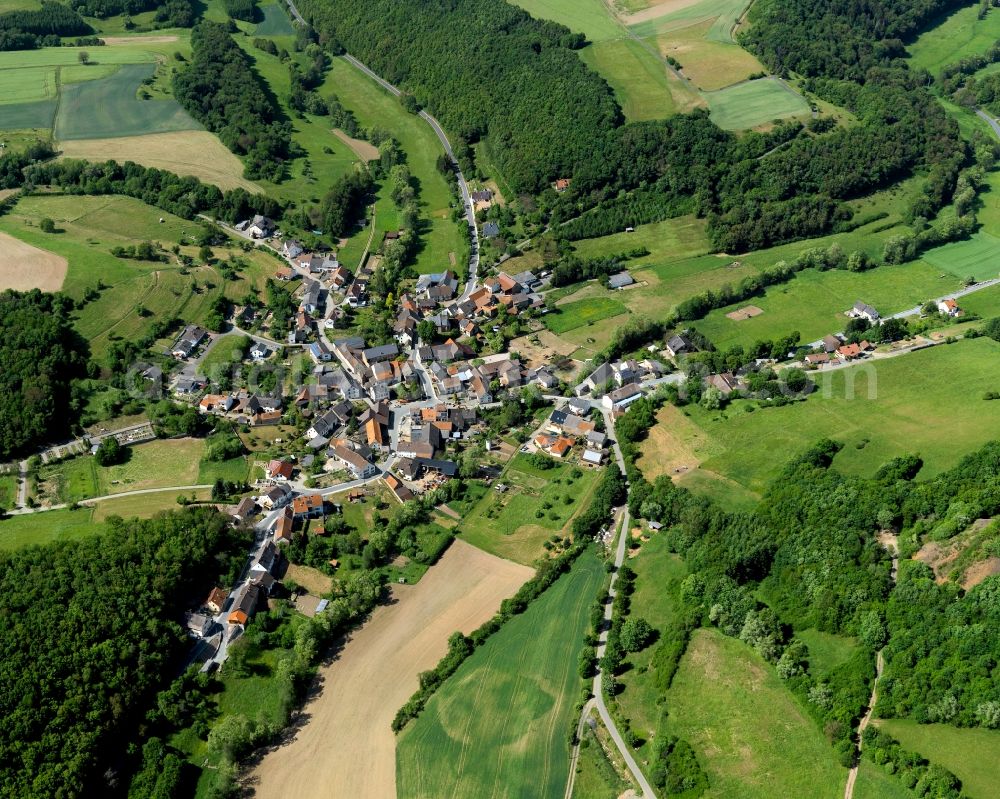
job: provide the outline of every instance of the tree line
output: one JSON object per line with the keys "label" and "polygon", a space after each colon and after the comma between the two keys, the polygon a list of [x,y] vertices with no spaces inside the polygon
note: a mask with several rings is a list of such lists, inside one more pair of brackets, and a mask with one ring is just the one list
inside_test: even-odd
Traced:
{"label": "tree line", "polygon": [[77,12],[61,3],[43,0],[40,9],[20,9],[0,14],[0,50],[13,50],[32,49],[45,46],[60,46],[62,36],[87,36],[95,32]]}
{"label": "tree line", "polygon": [[256,72],[251,60],[234,41],[224,25],[204,20],[194,27],[191,38],[193,55],[188,67],[174,74],[173,91],[179,103],[196,119],[217,135],[230,150],[244,158],[246,178],[280,181],[284,175],[286,161],[290,154],[291,130],[269,88]]}

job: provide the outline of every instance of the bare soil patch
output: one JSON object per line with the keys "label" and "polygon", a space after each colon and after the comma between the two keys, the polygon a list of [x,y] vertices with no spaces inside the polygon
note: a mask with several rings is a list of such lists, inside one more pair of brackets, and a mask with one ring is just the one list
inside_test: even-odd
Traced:
{"label": "bare soil patch", "polygon": [[968,590],[982,582],[987,578],[995,575],[1000,574],[1000,558],[996,557],[990,557],[985,560],[970,566],[963,575],[961,583],[963,589]]}
{"label": "bare soil patch", "polygon": [[561,338],[547,329],[543,329],[537,332],[520,337],[510,342],[510,349],[521,356],[522,363],[526,363],[529,368],[536,369],[546,365],[551,365],[559,357],[568,357],[577,350],[577,345]]}
{"label": "bare soil patch", "polygon": [[0,290],[9,289],[25,291],[35,288],[49,292],[58,291],[62,287],[68,268],[68,263],[66,259],[56,254],[30,245],[5,233],[0,233]]}
{"label": "bare soil patch", "polygon": [[289,743],[267,754],[255,771],[258,799],[350,797],[354,799],[387,799],[396,796],[395,737],[389,726],[396,712],[418,687],[417,673],[433,667],[447,650],[447,637],[457,629],[468,633],[493,615],[501,603],[534,573],[532,569],[490,555],[457,539],[437,564],[415,586],[393,585],[391,604],[378,608],[365,626],[353,635],[336,660],[320,670],[322,690],[305,709],[308,719]]}
{"label": "bare soil patch", "polygon": [[156,44],[176,42],[180,38],[176,35],[148,35],[142,36],[101,37],[106,46],[123,46],[141,44]]}
{"label": "bare soil patch", "polygon": [[702,0],[649,0],[651,5],[647,8],[632,14],[621,16],[622,21],[627,25],[632,25],[660,18],[695,5]]}
{"label": "bare soil patch", "polygon": [[340,129],[333,129],[334,135],[349,147],[361,160],[370,161],[378,159],[380,155],[377,147],[364,140],[351,137]]}
{"label": "bare soil patch", "polygon": [[734,321],[744,321],[760,315],[765,312],[757,306],[749,305],[731,312],[727,313],[726,317]]}
{"label": "bare soil patch", "polygon": [[181,131],[115,138],[62,141],[59,146],[63,156],[69,158],[81,158],[98,162],[112,160],[120,162],[131,161],[149,167],[164,169],[182,176],[192,176],[225,190],[242,188],[252,193],[261,193],[260,187],[243,178],[243,163],[212,134],[206,131]]}
{"label": "bare soil patch", "polygon": [[18,193],[21,189],[0,189],[0,202],[4,201]]}

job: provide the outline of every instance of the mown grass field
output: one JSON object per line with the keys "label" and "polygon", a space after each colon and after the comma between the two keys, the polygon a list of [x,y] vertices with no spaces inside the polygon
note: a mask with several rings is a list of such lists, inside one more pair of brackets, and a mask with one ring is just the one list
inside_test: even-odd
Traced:
{"label": "mown grass field", "polygon": [[0,551],[19,549],[28,546],[83,538],[105,530],[105,524],[93,520],[93,510],[88,507],[75,510],[57,510],[0,518]]}
{"label": "mown grass field", "polygon": [[689,4],[670,12],[657,16],[653,19],[631,26],[632,32],[641,37],[655,36],[667,32],[681,29],[711,20],[712,24],[706,35],[709,40],[721,42],[733,42],[732,31],[747,4],[746,0],[700,0]]}
{"label": "mown grass field", "polygon": [[[712,311],[704,318],[691,323],[720,349],[737,343],[747,345],[759,340],[770,340],[798,331],[804,343],[815,341],[827,334],[843,330],[849,319],[843,314],[859,299],[876,307],[883,316],[909,309],[930,299],[945,295],[961,287],[958,277],[927,264],[918,261],[894,266],[884,266],[862,273],[853,273],[843,270],[803,270],[787,283],[771,286],[760,296]],[[761,308],[765,313],[750,319],[735,321],[725,315],[749,303]]]}
{"label": "mown grass field", "polygon": [[962,308],[985,319],[989,319],[1000,316],[1000,286],[993,286],[961,298],[960,303]]}
{"label": "mown grass field", "polygon": [[580,58],[592,69],[602,75],[612,88],[627,120],[636,121],[662,119],[678,112],[687,111],[699,102],[697,95],[673,74],[662,60],[636,40],[627,37],[596,42],[579,51]]}
{"label": "mown grass field", "polygon": [[838,766],[833,749],[771,667],[743,643],[710,629],[699,629],[694,634],[667,697],[669,731],[690,742],[708,776],[709,790],[703,795],[712,799],[772,799],[777,796],[837,799],[843,795],[847,772]]}
{"label": "mown grass field", "polygon": [[423,714],[399,736],[397,747],[397,793],[400,799],[437,799],[444,796],[555,797],[563,794],[569,769],[568,732],[573,718],[580,685],[577,662],[588,620],[588,611],[604,575],[603,566],[592,550],[582,554],[569,573],[559,578],[545,593],[477,650],[429,701]]}
{"label": "mown grass field", "polygon": [[[1000,344],[989,339],[980,338],[938,347],[848,369],[814,375],[820,389],[806,401],[780,408],[760,409],[750,413],[751,401],[737,401],[721,412],[691,406],[682,410],[685,426],[654,427],[643,464],[667,461],[686,449],[688,470],[678,477],[681,486],[687,484],[699,463],[701,471],[736,482],[749,491],[760,492],[778,473],[786,461],[826,436],[846,445],[834,460],[834,467],[848,474],[870,475],[892,457],[918,452],[925,464],[918,478],[928,478],[955,465],[962,456],[995,437],[1000,424],[1000,403],[983,401],[983,394],[1000,386],[996,368]],[[712,487],[711,477],[703,486]]]}
{"label": "mown grass field", "polygon": [[18,488],[18,477],[13,474],[0,474],[0,509],[9,509],[13,507],[17,498]]}
{"label": "mown grass field", "polygon": [[623,38],[626,35],[622,25],[615,20],[602,0],[518,0],[514,4],[526,10],[529,14],[537,19],[551,20],[565,25],[575,32],[583,33],[591,43]]}
{"label": "mown grass field", "polygon": [[617,300],[607,297],[594,297],[571,302],[558,306],[556,311],[552,312],[545,316],[544,321],[547,328],[556,334],[568,332],[577,328],[593,324],[598,321],[623,314],[627,312],[626,306]]}
{"label": "mown grass field", "polygon": [[711,120],[725,130],[739,130],[756,127],[779,119],[809,115],[810,107],[803,97],[775,78],[761,78],[704,94],[709,105]]}
{"label": "mown grass field", "polygon": [[980,728],[962,729],[943,724],[919,724],[914,721],[899,719],[877,721],[878,726],[898,740],[905,749],[916,752],[933,763],[939,764],[951,770],[961,780],[964,793],[972,799],[994,799],[997,795],[997,764],[1000,760],[1000,731]]}
{"label": "mown grass field", "polygon": [[963,279],[970,277],[978,281],[1000,277],[1000,238],[985,232],[981,231],[972,235],[969,239],[944,245],[924,253],[922,259],[936,268],[949,272]]}
{"label": "mown grass field", "polygon": [[[465,233],[465,225],[451,220],[451,204],[455,202],[448,184],[437,170],[436,159],[443,150],[431,128],[421,119],[404,111],[398,101],[342,59],[335,58],[326,80],[319,90],[322,95],[336,94],[344,106],[353,112],[362,126],[386,128],[398,140],[407,156],[407,164],[420,186],[419,203],[427,223],[421,237],[423,246],[417,255],[415,265],[419,273],[440,271],[457,266],[463,268],[468,259],[469,246]],[[398,218],[387,195],[383,195],[382,203],[376,206],[376,244],[380,241],[382,232],[398,226]],[[361,247],[355,251],[359,255],[369,231],[363,230],[361,236]]]}
{"label": "mown grass field", "polygon": [[[653,534],[650,540],[642,544],[637,555],[627,562],[636,573],[636,587],[631,599],[630,616],[645,619],[658,633],[661,639],[670,631],[681,624],[684,610],[680,599],[680,585],[687,573],[683,560],[669,551],[664,535]],[[630,667],[619,679],[623,689],[618,696],[619,706],[634,732],[645,742],[638,752],[641,759],[651,758],[653,754],[652,742],[662,723],[663,706],[659,702],[664,697],[655,673],[660,642],[655,642],[642,651],[628,656]]]}
{"label": "mown grass field", "polygon": [[[458,529],[463,539],[485,551],[529,565],[544,552],[541,544],[554,534],[569,535],[569,522],[577,512],[587,506],[599,472],[563,462],[553,469],[541,471],[532,467],[523,454],[518,454],[508,465],[499,481],[510,487],[505,493],[489,491],[463,519]],[[577,467],[581,473],[574,477]]]}
{"label": "mown grass field", "polygon": [[985,53],[1000,36],[1000,14],[988,13],[984,20],[977,20],[979,5],[969,5],[952,13],[938,25],[923,32],[919,38],[908,47],[911,68],[926,69],[936,75],[942,67],[966,57]]}
{"label": "mown grass field", "polygon": [[136,517],[141,518],[149,518],[161,512],[177,510],[181,507],[177,501],[179,496],[203,502],[209,501],[211,493],[209,489],[201,489],[181,492],[173,491],[158,491],[154,493],[103,500],[93,506],[92,521],[96,523],[102,522],[114,514],[125,519]]}

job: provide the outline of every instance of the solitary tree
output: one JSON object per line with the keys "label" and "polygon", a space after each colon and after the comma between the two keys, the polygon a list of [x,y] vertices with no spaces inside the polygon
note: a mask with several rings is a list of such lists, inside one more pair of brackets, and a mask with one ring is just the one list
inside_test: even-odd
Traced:
{"label": "solitary tree", "polygon": [[79,64],[86,65],[90,63],[90,57],[88,51],[80,51],[78,55]]}
{"label": "solitary tree", "polygon": [[43,218],[40,222],[40,227],[43,232],[48,233],[55,233],[55,225],[54,221],[50,218]]}

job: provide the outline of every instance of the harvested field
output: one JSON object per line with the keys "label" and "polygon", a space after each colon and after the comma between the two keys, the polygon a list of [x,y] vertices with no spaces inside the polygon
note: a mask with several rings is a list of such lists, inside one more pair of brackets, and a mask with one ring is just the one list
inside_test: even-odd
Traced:
{"label": "harvested field", "polygon": [[727,313],[726,317],[734,321],[742,321],[756,317],[764,313],[763,309],[752,305],[743,307],[731,312]]}
{"label": "harvested field", "polygon": [[702,0],[651,0],[649,7],[642,10],[622,17],[623,22],[628,25],[632,25],[660,18],[691,7],[697,5]]}
{"label": "harvested field", "polygon": [[312,567],[294,564],[289,564],[282,579],[286,580],[290,579],[311,593],[322,595],[328,593],[332,587],[332,579],[321,571]]}
{"label": "harvested field", "polygon": [[447,650],[447,637],[457,629],[468,633],[489,618],[510,595],[533,574],[532,569],[495,557],[457,540],[416,586],[392,586],[394,603],[377,609],[368,623],[351,638],[335,661],[321,669],[322,691],[305,709],[308,719],[291,742],[265,756],[255,772],[257,798],[268,799],[293,796],[297,799],[324,799],[332,796],[356,799],[385,799],[396,795],[395,737],[390,727],[393,716],[418,687],[417,674],[434,666]]}
{"label": "harvested field", "polygon": [[339,129],[333,129],[333,133],[355,153],[361,160],[368,161],[377,160],[380,155],[377,147],[364,140],[351,137],[346,133]]}
{"label": "harvested field", "polygon": [[5,233],[0,233],[0,290],[7,289],[25,291],[35,288],[51,292],[61,290],[68,268],[68,260],[53,253],[30,245]]}
{"label": "harvested field", "polygon": [[131,161],[149,167],[159,168],[183,176],[192,176],[225,190],[242,188],[252,193],[260,193],[262,188],[243,178],[243,163],[212,134],[202,130],[191,130],[114,138],[99,138],[64,141],[59,144],[63,157],[85,159],[97,162],[112,160],[120,162]]}

